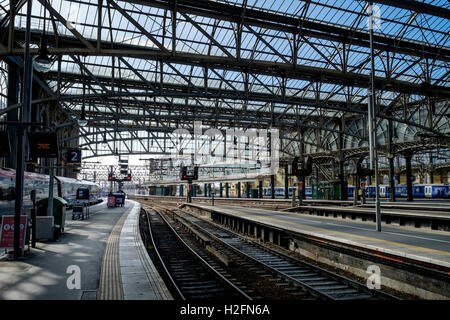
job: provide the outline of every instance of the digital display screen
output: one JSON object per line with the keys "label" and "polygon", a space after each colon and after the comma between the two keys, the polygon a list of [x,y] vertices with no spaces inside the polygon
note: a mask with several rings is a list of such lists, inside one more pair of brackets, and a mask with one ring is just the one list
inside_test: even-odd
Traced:
{"label": "digital display screen", "polygon": [[30,149],[30,157],[35,159],[38,158],[57,158],[58,154],[58,149],[57,136],[55,132],[28,132],[28,138]]}

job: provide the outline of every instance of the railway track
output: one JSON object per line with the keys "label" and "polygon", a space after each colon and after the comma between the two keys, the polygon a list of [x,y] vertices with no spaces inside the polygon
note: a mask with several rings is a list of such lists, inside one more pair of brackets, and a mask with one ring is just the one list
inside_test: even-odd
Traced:
{"label": "railway track", "polygon": [[[285,286],[290,294],[294,294],[293,290],[301,293],[298,298],[305,299],[310,298],[332,300],[376,300],[397,299],[397,298],[377,290],[370,290],[365,286],[346,278],[300,260],[294,258],[273,250],[255,242],[251,242],[237,234],[208,221],[203,220],[177,209],[164,209],[173,215],[190,226],[208,237],[213,241],[217,251],[222,253],[237,260],[235,263],[259,272],[266,273],[265,277],[273,279],[278,279],[279,283],[290,283],[291,287]],[[311,297],[305,296],[306,291]]]}
{"label": "railway track", "polygon": [[163,269],[170,280],[172,287],[176,292],[180,300],[214,299],[226,300],[245,299],[249,300],[251,298],[225,278],[210,265],[191,249],[161,215],[152,210],[145,210],[149,227],[151,239],[156,254]]}

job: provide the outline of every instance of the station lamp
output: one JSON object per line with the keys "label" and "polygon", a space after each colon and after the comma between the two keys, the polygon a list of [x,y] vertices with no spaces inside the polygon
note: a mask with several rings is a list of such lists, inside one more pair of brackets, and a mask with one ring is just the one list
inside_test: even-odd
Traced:
{"label": "station lamp", "polygon": [[85,109],[84,104],[83,102],[83,106],[82,106],[80,119],[77,121],[79,126],[82,127],[86,126],[88,123],[88,122],[85,116]]}
{"label": "station lamp", "polygon": [[36,71],[44,73],[48,72],[51,69],[53,62],[48,55],[47,41],[47,37],[45,34],[41,36],[41,43],[40,54],[34,59],[34,63],[33,64]]}
{"label": "station lamp", "polygon": [[34,69],[39,72],[45,73],[49,71],[51,69],[53,62],[50,58],[48,54],[48,44],[46,32],[46,2],[45,0],[44,9],[44,18],[43,33],[40,40],[40,47],[39,54],[36,58],[35,56],[33,64],[34,65]]}

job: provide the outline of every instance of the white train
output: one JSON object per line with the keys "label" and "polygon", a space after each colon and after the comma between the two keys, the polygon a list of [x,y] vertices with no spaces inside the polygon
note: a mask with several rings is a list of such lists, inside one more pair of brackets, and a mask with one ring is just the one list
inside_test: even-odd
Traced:
{"label": "white train", "polygon": [[[94,183],[88,181],[56,176],[55,175],[54,188],[54,195],[65,199],[68,203],[68,207],[71,207],[76,198],[76,190],[81,187],[86,187],[90,189],[90,204],[101,202],[101,198],[99,186]],[[15,189],[15,180],[16,172],[12,169],[0,168],[0,215],[13,215],[14,211],[16,194]],[[30,194],[32,190],[36,190],[36,201],[48,197],[49,189],[49,176],[42,174],[28,172],[24,172],[24,183],[23,206],[27,214],[32,207],[32,204]]]}

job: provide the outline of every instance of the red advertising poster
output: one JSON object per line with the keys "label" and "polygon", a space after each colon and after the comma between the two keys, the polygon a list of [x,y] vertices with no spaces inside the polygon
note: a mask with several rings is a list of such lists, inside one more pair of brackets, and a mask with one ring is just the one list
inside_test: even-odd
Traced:
{"label": "red advertising poster", "polygon": [[[2,222],[0,232],[0,248],[9,248],[14,247],[14,216],[2,216]],[[23,248],[25,241],[25,232],[27,225],[27,216],[22,215],[20,221],[20,247]]]}

